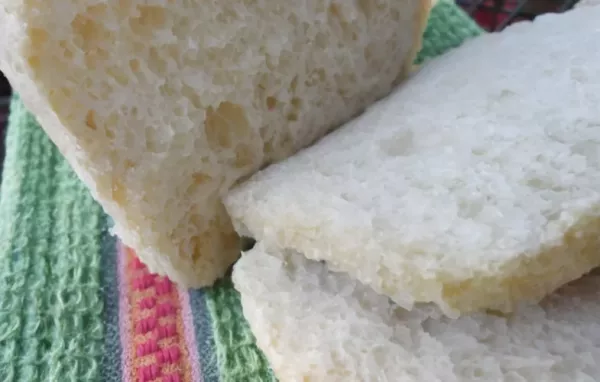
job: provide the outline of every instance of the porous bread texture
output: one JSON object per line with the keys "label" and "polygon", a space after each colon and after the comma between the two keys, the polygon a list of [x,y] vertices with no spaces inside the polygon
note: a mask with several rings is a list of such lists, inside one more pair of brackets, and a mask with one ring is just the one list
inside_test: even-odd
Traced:
{"label": "porous bread texture", "polygon": [[600,0],[579,0],[575,5],[575,7],[583,7],[596,6],[600,5]]}
{"label": "porous bread texture", "polygon": [[238,231],[265,243],[270,249],[293,249],[314,260],[325,260],[333,270],[345,272],[410,310],[415,302],[435,302],[448,316],[487,309],[509,313],[520,300],[535,301],[600,264],[600,76],[600,8],[590,8],[540,17],[533,23],[520,22],[500,33],[478,37],[430,63],[386,98],[369,108],[365,113],[302,152],[260,172],[232,190],[224,201]]}
{"label": "porous bread texture", "polygon": [[244,255],[234,266],[233,279],[235,287],[240,291],[243,311],[259,347],[263,351],[279,381],[330,382],[383,382],[534,381],[545,382],[598,381],[600,374],[600,275],[590,274],[545,299],[540,305],[522,305],[509,317],[480,313],[463,316],[455,320],[438,314],[438,310],[424,305],[408,312],[346,274],[329,272],[324,264],[308,260],[304,256],[288,252],[275,255],[269,253],[260,245]]}
{"label": "porous bread texture", "polygon": [[317,139],[389,92],[410,70],[429,11],[429,0],[381,0],[348,2],[339,0],[184,1],[180,0],[0,0],[0,68],[96,199],[114,220],[114,231],[126,245],[131,246],[154,273],[166,274],[174,281],[193,288],[208,285],[222,275],[239,254],[238,239],[220,199],[232,184],[268,163],[282,159]]}

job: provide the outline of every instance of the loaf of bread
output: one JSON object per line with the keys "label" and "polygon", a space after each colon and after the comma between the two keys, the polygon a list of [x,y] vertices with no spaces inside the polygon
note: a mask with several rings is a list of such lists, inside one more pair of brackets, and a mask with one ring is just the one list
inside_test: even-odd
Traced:
{"label": "loaf of bread", "polygon": [[226,189],[264,165],[285,158],[341,124],[387,93],[407,75],[420,42],[429,9],[429,0],[376,0],[351,2],[339,0],[192,1],[176,0],[0,0],[0,68],[62,153],[114,221],[114,230],[126,245],[133,247],[152,271],[163,274],[184,285],[194,287],[209,285],[224,272],[239,255],[238,240],[221,200]]}
{"label": "loaf of bread", "polygon": [[361,115],[307,149],[256,174],[230,192],[225,203],[239,232],[263,242],[269,249],[293,249],[314,260],[325,260],[332,270],[345,272],[410,310],[415,302],[436,302],[448,316],[487,309],[509,313],[520,300],[536,301],[600,264],[600,69],[600,7],[590,7],[519,23],[502,32],[480,36],[424,66],[419,73]]}
{"label": "loaf of bread", "polygon": [[455,320],[439,316],[436,309],[425,306],[406,311],[344,273],[330,273],[323,264],[311,261],[298,254],[285,253],[269,254],[259,246],[244,255],[234,266],[233,277],[235,287],[241,292],[242,307],[259,347],[266,356],[279,381],[332,382],[468,382],[516,381],[529,382],[590,382],[600,380],[600,274],[590,274],[550,296],[540,304],[521,306],[509,317],[479,313],[464,316]]}

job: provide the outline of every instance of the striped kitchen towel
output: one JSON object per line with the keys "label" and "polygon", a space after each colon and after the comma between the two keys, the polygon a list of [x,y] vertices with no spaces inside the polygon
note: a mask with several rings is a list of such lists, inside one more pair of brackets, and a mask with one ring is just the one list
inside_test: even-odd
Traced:
{"label": "striped kitchen towel", "polygon": [[[15,94],[12,100],[7,137],[6,159],[0,189],[0,381],[135,381],[194,382],[233,381],[274,381],[267,361],[257,347],[242,314],[238,295],[227,278],[211,288],[190,291],[179,288],[167,279],[151,274],[132,251],[109,234],[110,221]],[[480,29],[450,1],[440,0],[432,11],[418,63],[443,52],[480,33]]]}

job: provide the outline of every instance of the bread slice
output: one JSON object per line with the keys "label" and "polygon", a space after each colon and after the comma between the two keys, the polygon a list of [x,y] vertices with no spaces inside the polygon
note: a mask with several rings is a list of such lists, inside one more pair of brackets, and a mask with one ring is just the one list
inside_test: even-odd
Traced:
{"label": "bread slice", "polygon": [[518,23],[501,33],[483,35],[434,60],[385,99],[370,107],[365,113],[302,152],[259,173],[230,191],[225,203],[239,232],[263,242],[271,249],[293,249],[314,260],[325,260],[333,270],[346,272],[409,310],[415,302],[436,302],[448,316],[485,309],[510,312],[520,300],[535,301],[600,264],[600,86],[600,8],[590,8],[539,17],[534,23]]}
{"label": "bread slice", "polygon": [[455,320],[439,316],[436,309],[420,307],[408,312],[345,274],[329,272],[323,264],[308,260],[303,256],[287,252],[273,255],[258,246],[241,257],[234,267],[233,276],[234,285],[241,293],[242,307],[258,346],[265,354],[279,382],[302,381],[352,382],[387,381],[417,382],[494,381],[550,381],[554,382],[597,381],[600,374],[600,275],[591,274],[565,287],[538,305],[523,305],[510,317],[476,313]]}
{"label": "bread slice", "polygon": [[576,2],[574,6],[577,7],[583,7],[596,6],[600,5],[600,0],[580,0]]}
{"label": "bread slice", "polygon": [[99,202],[114,219],[115,231],[126,245],[133,247],[152,271],[165,274],[181,284],[196,287],[212,284],[239,255],[238,239],[221,202],[222,194],[235,182],[272,161],[280,160],[317,139],[387,93],[405,76],[418,49],[429,9],[429,0],[381,0],[349,2],[338,0],[194,1],[172,0],[0,0],[0,68]]}

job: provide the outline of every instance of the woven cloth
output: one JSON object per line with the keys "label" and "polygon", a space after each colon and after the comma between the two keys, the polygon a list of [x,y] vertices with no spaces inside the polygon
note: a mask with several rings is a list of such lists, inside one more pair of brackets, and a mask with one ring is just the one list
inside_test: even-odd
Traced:
{"label": "woven cloth", "polygon": [[[190,381],[274,381],[268,363],[256,345],[241,310],[238,295],[229,280],[223,280],[212,288],[190,291],[179,288],[163,277],[150,274],[131,249],[125,247],[109,234],[110,221],[18,98],[14,96],[11,104],[4,171],[0,191],[0,381],[163,381],[167,382]],[[480,29],[453,3],[442,0],[435,5],[430,17],[418,63],[443,52],[480,33]]]}

